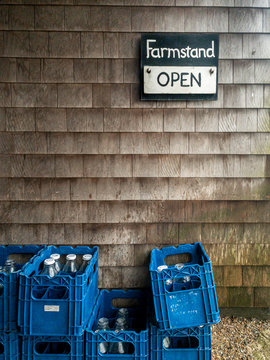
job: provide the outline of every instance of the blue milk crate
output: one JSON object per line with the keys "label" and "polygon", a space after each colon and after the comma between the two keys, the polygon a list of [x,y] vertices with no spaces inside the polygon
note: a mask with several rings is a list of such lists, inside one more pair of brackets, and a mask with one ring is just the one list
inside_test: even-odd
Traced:
{"label": "blue milk crate", "polygon": [[21,360],[84,360],[84,336],[83,334],[80,336],[30,336],[26,335],[22,336],[22,355]]}
{"label": "blue milk crate", "polygon": [[[151,255],[150,270],[155,311],[156,319],[160,329],[177,329],[220,322],[220,318],[212,269],[210,260],[205,251],[200,243],[181,245],[177,247],[167,247],[160,250],[156,249],[152,250]],[[183,268],[178,268],[173,265],[161,271],[156,270],[158,267],[164,265],[166,257],[180,254],[187,254],[191,257],[191,261],[184,264]],[[184,283],[184,280],[189,278],[188,282]]]}
{"label": "blue milk crate", "polygon": [[[126,291],[120,290],[114,290],[110,291],[106,290],[102,290],[99,296],[85,333],[85,350],[86,360],[115,360],[120,358],[123,360],[147,360],[149,357],[149,335],[148,312],[149,297],[147,291],[137,290],[130,290]],[[129,325],[129,330],[117,333],[112,330],[108,331],[102,331],[96,332],[98,319],[102,317],[108,318],[111,329],[114,329],[115,322],[118,309],[114,306],[114,302],[120,299],[125,300],[127,299],[136,301],[136,306],[129,307],[128,313]],[[109,349],[108,353],[104,354],[99,351],[100,344],[104,342],[108,344],[108,350],[110,347],[110,343],[123,342],[127,352],[124,354],[111,354]],[[126,307],[123,303],[120,307]]]}
{"label": "blue milk crate", "polygon": [[[74,335],[79,336],[85,328],[96,300],[98,293],[98,247],[91,248],[84,246],[73,247],[67,246],[49,246],[30,264],[23,270],[20,276],[18,324],[23,335],[46,335],[50,336],[69,335]],[[40,275],[43,265],[45,259],[49,257],[53,253],[58,253],[62,255],[73,253],[80,256],[87,253],[92,254],[92,258],[84,273],[66,274],[61,272],[51,279],[46,275]],[[63,261],[65,256],[60,256]]]}
{"label": "blue milk crate", "polygon": [[151,360],[179,360],[177,359],[186,360],[212,360],[211,333],[211,325],[205,325],[207,326],[195,327],[173,330],[161,330],[154,326],[151,326]]}
{"label": "blue milk crate", "polygon": [[12,332],[8,333],[0,332],[0,360],[20,360],[19,343],[19,337],[17,332]]}
{"label": "blue milk crate", "polygon": [[[16,270],[10,274],[6,274],[5,272],[0,272],[0,331],[12,331],[17,329],[17,312],[18,304],[17,306],[18,296],[18,276],[21,271],[25,266],[25,264],[21,263],[16,263]],[[24,245],[26,246],[0,246],[0,266],[4,266],[5,262],[9,257],[13,255],[17,255],[21,254],[34,256],[36,254],[44,247],[42,246]]]}

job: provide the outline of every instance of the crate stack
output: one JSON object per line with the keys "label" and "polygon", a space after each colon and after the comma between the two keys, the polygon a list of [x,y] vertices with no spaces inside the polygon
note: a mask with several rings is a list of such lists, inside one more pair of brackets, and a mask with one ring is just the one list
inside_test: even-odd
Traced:
{"label": "crate stack", "polygon": [[[84,246],[73,247],[67,246],[48,246],[42,250],[34,260],[26,266],[20,275],[19,297],[18,308],[18,322],[21,338],[21,360],[43,360],[47,359],[56,360],[62,359],[67,360],[84,360],[84,332],[97,299],[98,293],[98,247],[91,248]],[[52,278],[41,273],[45,259],[49,258],[54,253],[60,254],[60,259],[65,260],[66,254],[76,254],[77,258],[80,260],[84,254],[91,254],[92,257],[84,272],[77,272],[73,274],[67,274],[60,271],[57,275]]]}
{"label": "crate stack", "polygon": [[[209,360],[212,358],[211,335],[211,325],[220,321],[216,292],[211,264],[210,260],[205,251],[200,243],[181,245],[177,247],[167,247],[160,250],[156,249],[152,250],[151,255],[150,269],[155,315],[155,320],[151,327],[151,360],[174,360],[178,359],[187,360]],[[189,257],[188,262],[171,265],[166,265],[166,259],[169,263],[169,257],[178,257],[176,256]]]}
{"label": "crate stack", "polygon": [[[153,297],[153,302],[147,290],[102,290],[99,294],[98,285],[98,247],[42,246],[0,246],[0,266],[12,255],[21,255],[30,254],[31,259],[25,264],[18,263],[14,272],[0,272],[0,360],[106,360],[174,360],[178,358],[184,360],[211,360],[211,324],[216,323],[220,320],[213,275],[210,260],[200,243],[152,250],[150,268]],[[91,254],[92,258],[84,270],[71,274],[61,271],[52,277],[42,274],[45,259],[57,252],[64,263],[67,254],[76,254],[79,264],[84,254]],[[191,257],[185,264],[165,265],[167,257],[184,255]],[[117,327],[121,307],[126,309],[125,326]],[[105,318],[107,326],[102,328],[98,324],[100,318]],[[155,321],[153,321],[153,308],[155,313]]]}
{"label": "crate stack", "polygon": [[[19,278],[20,274],[24,269],[34,258],[37,253],[42,250],[43,246],[24,245],[26,246],[0,246],[0,264],[1,268],[0,275],[0,360],[20,360],[20,344],[17,324],[18,308],[18,296]],[[15,270],[9,273],[5,268],[5,264],[8,259],[15,261]]]}

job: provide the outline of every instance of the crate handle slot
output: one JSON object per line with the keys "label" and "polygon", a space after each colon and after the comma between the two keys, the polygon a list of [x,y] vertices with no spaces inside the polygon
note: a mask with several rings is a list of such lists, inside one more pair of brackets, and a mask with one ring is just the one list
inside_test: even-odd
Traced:
{"label": "crate handle slot", "polygon": [[8,258],[13,260],[17,263],[15,264],[24,264],[30,261],[34,254],[29,252],[27,253],[16,253],[14,252],[9,254]]}
{"label": "crate handle slot", "polygon": [[140,305],[139,299],[134,297],[132,298],[119,298],[117,297],[112,299],[112,306],[115,308],[130,308],[139,307]]}
{"label": "crate handle slot", "polygon": [[[113,342],[100,342],[99,345],[98,350],[99,348],[99,354],[102,356],[109,356],[114,355],[118,357],[129,355],[131,355],[135,353],[135,348],[133,344],[129,342],[115,341],[111,341]],[[118,352],[118,350],[119,348],[123,350],[124,352],[123,354]],[[105,354],[104,352],[104,348],[106,352]]]}
{"label": "crate handle slot", "polygon": [[43,299],[45,297],[48,290],[48,287],[44,286],[35,286],[37,287],[33,287],[31,293],[33,299]]}
{"label": "crate handle slot", "polygon": [[199,340],[197,337],[193,336],[175,336],[173,337],[169,336],[171,337],[163,337],[162,344],[164,349],[170,351],[170,350],[179,349],[198,349],[199,347]]}
{"label": "crate handle slot", "polygon": [[170,279],[171,281],[166,280],[168,281],[165,284],[167,292],[177,292],[186,290],[190,290],[197,289],[201,287],[201,279],[197,276],[184,276],[182,273],[181,277],[177,277]]}
{"label": "crate handle slot", "polygon": [[65,286],[53,286],[49,287],[43,286],[37,286],[32,288],[32,298],[36,300],[43,299],[52,299],[57,300],[64,299],[68,299],[69,292],[67,287]]}
{"label": "crate handle slot", "polygon": [[177,254],[167,255],[164,260],[164,263],[167,265],[173,265],[181,263],[186,264],[191,262],[192,260],[192,256],[191,254],[186,252],[187,253],[181,253]]}
{"label": "crate handle slot", "polygon": [[36,354],[41,355],[46,354],[51,355],[55,355],[66,354],[66,355],[71,353],[71,347],[69,343],[67,342],[52,342],[40,341],[35,344],[35,348],[34,350]]}
{"label": "crate handle slot", "polygon": [[0,354],[4,354],[4,345],[1,341],[0,344]]}
{"label": "crate handle slot", "polygon": [[[197,242],[193,244],[188,244],[180,245],[177,247],[165,247],[161,249],[153,249],[151,252],[150,271],[157,271],[157,268],[162,265],[165,265],[165,259],[167,258],[166,262],[169,266],[173,264],[173,265],[182,263],[187,266],[194,264],[201,266],[211,261],[200,243]],[[189,258],[185,258],[189,253]],[[180,257],[178,256],[183,255]]]}

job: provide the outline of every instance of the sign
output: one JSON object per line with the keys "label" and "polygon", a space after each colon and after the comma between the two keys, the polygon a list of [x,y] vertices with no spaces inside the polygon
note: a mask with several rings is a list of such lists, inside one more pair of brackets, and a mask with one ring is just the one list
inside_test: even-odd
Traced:
{"label": "sign", "polygon": [[218,63],[219,38],[217,34],[207,34],[203,35],[191,34],[143,34],[141,40],[141,100],[148,100],[217,100],[217,95]]}

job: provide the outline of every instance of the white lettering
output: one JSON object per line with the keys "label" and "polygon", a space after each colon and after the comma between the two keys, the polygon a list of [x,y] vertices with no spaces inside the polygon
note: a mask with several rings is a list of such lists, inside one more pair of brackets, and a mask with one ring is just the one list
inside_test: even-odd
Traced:
{"label": "white lettering", "polygon": [[171,53],[173,53],[173,58],[175,58],[177,53],[177,57],[180,58],[180,50],[176,48],[168,48],[168,58],[172,57],[171,56]]}
{"label": "white lettering", "polygon": [[206,54],[207,52],[207,57],[215,57],[214,50],[214,41],[212,41],[212,47],[207,49]]}
{"label": "white lettering", "polygon": [[191,58],[189,57],[196,58],[203,58],[201,57],[208,58],[215,57],[215,44],[213,40],[211,43],[211,47],[207,48],[192,48],[188,46],[184,48],[171,48],[161,47],[163,48],[156,47],[152,47],[152,43],[154,43],[158,40],[151,39],[147,39],[146,42],[146,58],[151,58],[149,57],[156,58]]}
{"label": "white lettering", "polygon": [[181,58],[186,58],[186,50],[187,49],[183,48],[181,50]]}
{"label": "white lettering", "polygon": [[198,48],[195,48],[191,50],[191,57],[194,58],[198,58]]}
{"label": "white lettering", "polygon": [[151,57],[150,56],[150,50],[154,49],[148,45],[152,42],[156,42],[156,40],[152,39],[148,39],[146,40],[147,46],[147,58]]}
{"label": "white lettering", "polygon": [[151,50],[151,56],[154,58],[160,58],[160,49],[159,48],[155,48]]}

